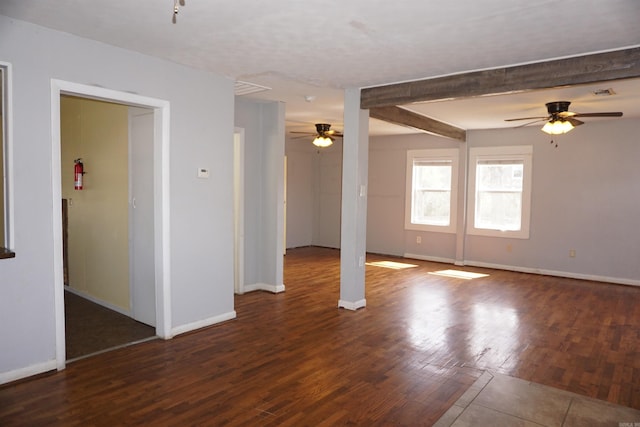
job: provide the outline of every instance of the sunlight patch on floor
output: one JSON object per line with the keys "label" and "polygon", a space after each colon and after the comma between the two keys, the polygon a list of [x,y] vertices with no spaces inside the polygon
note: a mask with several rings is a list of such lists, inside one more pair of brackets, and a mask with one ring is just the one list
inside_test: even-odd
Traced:
{"label": "sunlight patch on floor", "polygon": [[386,268],[400,270],[398,269],[403,269],[417,267],[417,265],[399,262],[389,261],[377,261],[373,262],[367,262],[366,265],[368,265]]}
{"label": "sunlight patch on floor", "polygon": [[447,277],[458,278],[468,280],[490,276],[487,274],[477,273],[458,270],[440,270],[442,271],[429,272],[429,274],[442,276]]}

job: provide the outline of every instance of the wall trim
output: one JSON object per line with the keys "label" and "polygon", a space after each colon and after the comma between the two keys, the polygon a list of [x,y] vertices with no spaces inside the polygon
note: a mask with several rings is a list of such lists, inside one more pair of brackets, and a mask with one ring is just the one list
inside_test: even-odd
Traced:
{"label": "wall trim", "polygon": [[361,299],[361,300],[353,302],[343,300],[339,300],[338,303],[338,308],[342,308],[354,311],[358,310],[358,309],[366,307],[366,299]]}
{"label": "wall trim", "polygon": [[82,291],[73,288],[69,286],[65,286],[64,290],[74,294],[85,299],[119,313],[128,317],[132,317],[131,311],[115,305],[108,302],[95,297]]}
{"label": "wall trim", "polygon": [[182,334],[223,322],[234,319],[237,317],[235,310],[223,314],[187,324],[175,327],[171,331],[171,336],[173,337],[177,335]]}
{"label": "wall trim", "polygon": [[444,263],[453,264],[457,266],[470,266],[502,270],[559,277],[593,281],[615,284],[635,286],[640,286],[640,280],[611,277],[607,276],[591,275],[571,272],[544,269],[500,264],[477,261],[469,260],[465,260],[461,261],[447,258],[436,257],[407,253],[402,256],[405,258]]}
{"label": "wall trim", "polygon": [[46,362],[40,363],[22,368],[2,373],[0,373],[0,384],[5,384],[14,381],[22,379],[28,377],[55,370],[57,369],[57,362],[55,358]]}
{"label": "wall trim", "polygon": [[467,260],[465,260],[464,265],[501,270],[505,270],[519,272],[567,278],[593,281],[614,284],[636,286],[640,286],[640,280],[610,277],[606,276],[592,275],[570,272],[533,268],[498,264]]}
{"label": "wall trim", "polygon": [[404,258],[415,259],[434,262],[443,263],[453,264],[457,262],[452,258],[436,257],[432,256],[415,254],[409,253],[405,253],[403,256]]}
{"label": "wall trim", "polygon": [[277,285],[271,285],[264,283],[256,283],[249,285],[244,285],[243,289],[245,293],[249,292],[260,291],[265,291],[270,292],[275,294],[280,293],[285,291],[285,284]]}

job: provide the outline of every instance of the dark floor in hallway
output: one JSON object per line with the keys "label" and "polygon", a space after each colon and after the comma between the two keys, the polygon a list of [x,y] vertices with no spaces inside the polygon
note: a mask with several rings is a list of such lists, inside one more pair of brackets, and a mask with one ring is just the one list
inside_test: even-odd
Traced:
{"label": "dark floor in hallway", "polygon": [[131,318],[81,297],[69,291],[65,291],[65,323],[66,345],[66,357],[68,361],[113,348],[155,337],[155,328],[139,322]]}

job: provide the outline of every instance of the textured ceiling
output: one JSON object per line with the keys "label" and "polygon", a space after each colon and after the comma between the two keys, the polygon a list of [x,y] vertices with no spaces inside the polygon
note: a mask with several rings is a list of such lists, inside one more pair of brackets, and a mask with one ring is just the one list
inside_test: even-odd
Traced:
{"label": "textured ceiling", "polygon": [[[383,1],[379,0],[188,0],[178,13],[176,25],[171,23],[174,2],[170,0],[1,0],[0,14],[203,69],[234,79],[265,86],[272,89],[246,96],[287,102],[287,129],[312,131],[314,122],[329,122],[340,128],[342,121],[342,88],[364,87],[539,61],[640,45],[640,0],[460,0],[453,2],[418,0]],[[564,94],[548,92],[539,96],[525,94],[417,105],[410,107],[435,118],[468,129],[502,127],[504,118],[545,114],[544,102],[566,97],[574,102],[571,109],[581,112],[611,110],[640,115],[638,102],[625,103],[624,99],[638,99],[638,85],[628,84],[615,91],[621,96],[607,98],[589,99],[589,90]],[[414,132],[372,120],[372,134]]]}

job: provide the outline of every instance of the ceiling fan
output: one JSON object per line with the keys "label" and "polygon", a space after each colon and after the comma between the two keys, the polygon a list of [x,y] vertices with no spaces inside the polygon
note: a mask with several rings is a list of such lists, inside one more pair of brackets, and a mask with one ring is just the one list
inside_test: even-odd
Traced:
{"label": "ceiling fan", "polygon": [[316,135],[312,143],[318,147],[324,148],[329,146],[333,144],[334,139],[337,137],[342,137],[343,133],[330,129],[332,124],[322,123],[315,124],[316,129],[316,133],[308,132],[290,132],[293,133],[302,133],[308,135]]}
{"label": "ceiling fan", "polygon": [[552,135],[563,134],[584,123],[583,121],[577,119],[578,117],[582,118],[589,117],[620,117],[624,114],[620,112],[577,113],[568,110],[571,102],[567,101],[555,101],[546,103],[548,116],[542,117],[528,117],[509,119],[504,120],[506,121],[533,120],[520,126],[524,126],[541,121],[547,121],[541,130]]}

